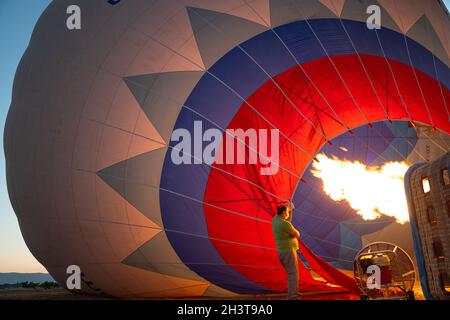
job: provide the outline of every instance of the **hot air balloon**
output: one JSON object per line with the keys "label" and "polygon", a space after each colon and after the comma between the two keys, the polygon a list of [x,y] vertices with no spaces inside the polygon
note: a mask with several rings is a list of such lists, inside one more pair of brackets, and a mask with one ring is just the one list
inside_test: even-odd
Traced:
{"label": "hot air balloon", "polygon": [[[442,1],[398,0],[312,0],[148,1],[144,0],[100,1],[64,0],[52,2],[40,18],[16,73],[12,100],[4,135],[8,191],[24,238],[31,251],[57,281],[65,286],[68,266],[79,265],[83,275],[82,292],[126,298],[209,296],[224,297],[253,294],[276,294],[286,291],[286,276],[277,257],[270,222],[280,202],[295,201],[294,223],[300,230],[299,286],[303,293],[345,292],[352,296],[360,293],[353,278],[342,270],[352,268],[352,259],[363,246],[374,240],[393,242],[399,224],[391,216],[365,221],[347,204],[331,200],[322,190],[321,181],[311,173],[319,153],[377,166],[387,161],[420,161],[414,157],[432,158],[449,151],[449,17]],[[189,163],[174,163],[173,155],[180,141],[173,140],[173,132],[204,133],[211,128],[222,133],[219,145],[226,139],[226,129],[279,130],[279,154],[273,174],[261,175],[262,162],[236,164],[217,161],[210,163],[198,159],[196,152],[212,142],[212,137],[192,146]],[[76,4],[81,9],[81,30],[66,29],[67,6]],[[368,27],[369,5],[379,9],[381,25]]]}

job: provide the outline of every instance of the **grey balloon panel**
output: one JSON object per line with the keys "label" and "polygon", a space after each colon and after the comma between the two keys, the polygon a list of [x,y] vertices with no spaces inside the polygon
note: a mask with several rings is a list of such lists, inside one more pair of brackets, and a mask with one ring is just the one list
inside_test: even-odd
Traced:
{"label": "grey balloon panel", "polygon": [[187,9],[193,32],[205,66],[209,68],[232,48],[246,40],[268,29],[261,25],[238,17],[223,13],[202,9],[192,7],[188,7]]}
{"label": "grey balloon panel", "polygon": [[[161,176],[161,170],[167,148],[161,148],[118,163],[102,170],[97,173],[99,177],[125,198],[136,208],[151,220],[161,226],[163,225],[160,211],[159,196],[159,184]],[[153,171],[148,169],[153,167]]]}
{"label": "grey balloon panel", "polygon": [[152,221],[162,227],[163,224],[160,212],[159,197],[159,189],[153,186],[143,185],[127,182],[119,178],[100,176],[107,184],[120,194],[132,205]]}
{"label": "grey balloon panel", "polygon": [[185,72],[172,72],[135,76],[123,78],[126,83],[148,117],[152,122],[161,135],[164,141],[168,142],[177,118],[183,104],[194,87],[205,72],[187,71]]}
{"label": "grey balloon panel", "polygon": [[[424,15],[417,21],[407,33],[407,36],[411,38],[416,41],[429,50],[448,66],[450,66],[450,60],[448,55],[434,29],[429,20],[427,16]],[[450,29],[450,23],[449,26]]]}
{"label": "grey balloon panel", "polygon": [[448,149],[450,145],[450,135],[440,132],[435,132],[431,131],[429,127],[419,126],[417,131],[418,139],[417,143],[415,144],[414,149],[409,155],[406,159],[408,163],[415,163],[429,161],[433,161],[437,159],[443,155]]}
{"label": "grey balloon panel", "polygon": [[142,33],[138,31],[130,29],[127,29],[122,35],[120,39],[114,44],[112,49],[108,53],[102,65],[103,68],[113,73],[118,75],[123,76],[127,74],[130,63],[134,60],[136,56],[142,49],[146,44],[148,40],[148,37]]}
{"label": "grey balloon panel", "polygon": [[159,183],[161,175],[161,170],[147,170],[150,168],[161,168],[167,151],[167,146],[156,150],[139,155],[133,158],[129,159],[123,161],[101,170],[97,173],[100,177],[105,178],[112,177],[122,179],[125,181],[159,188]]}
{"label": "grey balloon panel", "polygon": [[161,217],[159,197],[159,189],[154,187],[150,187],[145,185],[141,185],[132,183],[126,183],[125,187],[127,200],[136,208],[151,220],[160,226],[162,226],[163,222]]}
{"label": "grey balloon panel", "polygon": [[[169,244],[169,240],[164,232],[161,232],[153,238],[148,241],[122,261],[124,262],[122,263],[150,271],[187,279],[204,281],[204,279],[200,277],[194,272],[190,270],[187,266],[183,264],[175,252]],[[160,249],[164,247],[164,251]]]}
{"label": "grey balloon panel", "polygon": [[[79,38],[84,42],[77,45],[77,53],[79,57],[79,62],[82,63],[87,61],[92,65],[103,68],[111,72],[118,72],[117,66],[120,67],[122,62],[127,62],[126,56],[126,52],[121,51],[122,57],[117,55],[119,52],[113,52],[125,41],[131,38],[127,35],[128,29],[137,18],[151,5],[150,1],[139,0],[128,3],[124,2],[114,6],[109,5],[106,1],[85,1],[79,4],[82,11],[82,29],[75,32],[68,31],[69,40],[73,37],[73,41]],[[112,58],[118,59],[115,65],[110,62]]]}
{"label": "grey balloon panel", "polygon": [[90,91],[83,108],[83,117],[89,119],[97,121],[101,123],[105,123],[117,91],[122,81],[120,77],[102,69],[99,69],[96,73],[94,81],[92,83]]}
{"label": "grey balloon panel", "polygon": [[89,242],[85,241],[85,237],[77,220],[67,219],[42,219],[38,217],[33,217],[29,218],[21,218],[21,229],[25,240],[30,250],[37,259],[47,268],[58,268],[62,274],[69,265],[73,264],[77,265],[95,263],[99,262],[97,259],[98,253],[91,250]]}
{"label": "grey balloon panel", "polygon": [[84,170],[92,172],[96,172],[95,171],[97,167],[96,165],[99,149],[101,144],[103,125],[93,121],[85,119],[81,119],[78,128],[78,133],[76,142],[73,148],[73,153],[72,168],[78,170]]}
{"label": "grey balloon panel", "polygon": [[[65,141],[58,140],[54,133],[43,126],[45,115],[38,108],[27,108],[23,106],[20,108],[15,108],[10,114],[15,116],[8,119],[8,126],[11,130],[5,143],[5,150],[8,150],[7,155],[7,177],[10,193],[15,201],[14,205],[17,210],[16,212],[19,216],[26,215],[50,215],[54,210],[42,210],[41,205],[46,204],[45,208],[48,209],[48,204],[40,197],[44,192],[43,186],[53,187],[58,183],[60,187],[62,183],[58,178],[66,177],[71,165],[66,161],[70,156],[70,147],[64,144]],[[60,152],[53,152],[56,148]],[[61,173],[59,176],[54,173]]]}
{"label": "grey balloon panel", "polygon": [[369,16],[367,13],[367,8],[371,5],[376,5],[380,7],[381,19],[381,23],[382,27],[390,29],[399,32],[401,32],[399,28],[388,12],[384,8],[378,1],[374,0],[360,0],[358,1],[346,1],[341,14],[341,18],[355,21],[366,22]]}
{"label": "grey balloon panel", "polygon": [[308,19],[336,18],[336,15],[324,5],[317,0],[270,0],[271,24],[273,28],[296,21]]}

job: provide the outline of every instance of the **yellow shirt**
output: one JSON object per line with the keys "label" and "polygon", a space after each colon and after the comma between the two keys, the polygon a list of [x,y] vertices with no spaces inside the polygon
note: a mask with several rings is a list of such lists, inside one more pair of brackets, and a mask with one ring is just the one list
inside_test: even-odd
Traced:
{"label": "yellow shirt", "polygon": [[298,250],[298,242],[297,238],[293,238],[291,235],[294,231],[298,232],[289,221],[284,220],[276,214],[272,220],[272,228],[278,252],[288,252],[293,249]]}

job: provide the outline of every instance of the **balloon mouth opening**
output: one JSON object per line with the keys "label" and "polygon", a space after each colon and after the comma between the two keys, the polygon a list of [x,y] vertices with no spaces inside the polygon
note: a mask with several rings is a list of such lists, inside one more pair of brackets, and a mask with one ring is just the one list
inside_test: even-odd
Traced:
{"label": "balloon mouth opening", "polygon": [[[348,131],[333,139],[322,147],[306,170],[301,182],[312,183],[313,187],[318,189],[323,199],[332,200],[335,207],[343,206],[354,212],[354,217],[360,217],[367,222],[377,222],[383,217],[393,218],[397,223],[403,224],[409,222],[409,218],[404,187],[404,176],[409,167],[414,164],[406,161],[410,153],[414,150],[417,139],[414,129],[408,121],[396,121],[386,120],[367,124],[353,129],[352,134]],[[305,201],[303,196],[296,194],[306,190],[295,191],[292,199],[297,197],[297,201]],[[394,136],[393,131],[409,131],[407,136]],[[403,140],[408,139],[408,143]]]}

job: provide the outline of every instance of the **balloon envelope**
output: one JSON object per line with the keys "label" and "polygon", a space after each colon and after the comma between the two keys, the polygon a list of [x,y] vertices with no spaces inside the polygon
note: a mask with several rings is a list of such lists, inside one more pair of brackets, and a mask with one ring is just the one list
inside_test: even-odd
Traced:
{"label": "balloon envelope", "polygon": [[[448,150],[449,116],[449,18],[439,1],[380,1],[382,29],[367,29],[367,6],[374,1],[240,1],[121,1],[114,6],[105,1],[63,1],[52,2],[40,19],[16,73],[13,96],[5,131],[5,151],[9,194],[25,240],[34,255],[62,285],[66,282],[68,265],[79,265],[83,273],[83,292],[128,298],[145,297],[227,296],[239,294],[279,293],[286,290],[285,275],[277,256],[270,223],[278,205],[292,198],[297,205],[293,223],[303,231],[299,260],[301,292],[343,291],[358,292],[353,279],[335,268],[348,269],[355,254],[367,240],[395,235],[395,222],[386,218],[361,225],[354,210],[329,200],[308,168],[319,151],[344,157],[336,146],[348,148],[345,156],[371,165],[383,159],[418,161],[413,153],[432,158]],[[178,142],[170,138],[175,129],[184,129],[195,135],[195,122],[201,122],[201,129],[233,129],[280,130],[277,174],[261,175],[261,164],[195,163],[195,149],[190,156],[192,164],[175,164],[171,155]],[[82,11],[81,30],[66,29],[66,7],[76,3]],[[434,134],[421,137],[418,131],[422,126]]]}

